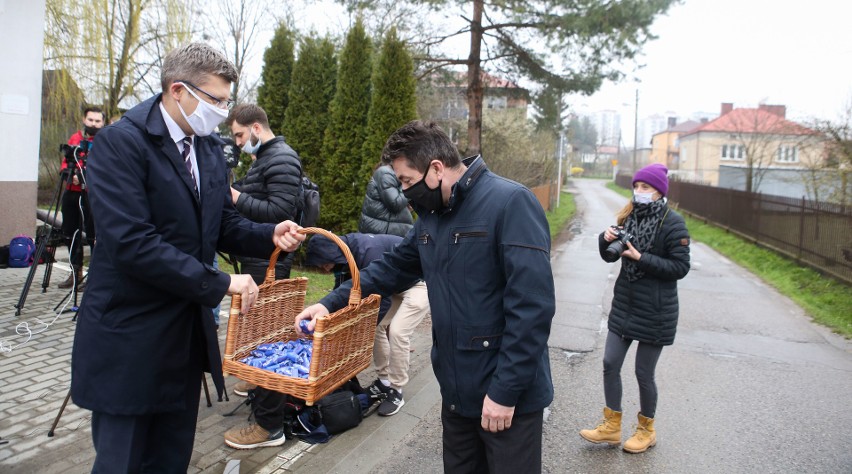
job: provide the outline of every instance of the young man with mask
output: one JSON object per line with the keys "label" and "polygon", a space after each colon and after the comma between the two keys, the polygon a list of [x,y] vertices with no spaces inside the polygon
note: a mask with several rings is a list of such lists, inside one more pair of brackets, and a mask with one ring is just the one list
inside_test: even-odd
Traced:
{"label": "young man with mask", "polygon": [[92,218],[88,209],[88,200],[84,173],[86,165],[86,158],[91,147],[95,136],[105,126],[105,115],[100,107],[90,106],[84,109],[83,128],[72,135],[67,142],[69,146],[83,148],[80,153],[74,153],[74,157],[81,156],[69,164],[67,155],[63,155],[61,163],[62,178],[68,181],[61,200],[62,222],[62,232],[70,253],[70,260],[72,271],[68,278],[57,285],[59,289],[68,289],[76,286],[77,291],[83,291],[85,287],[82,270],[83,266],[83,231],[91,248],[95,238],[95,232]]}
{"label": "young man with mask", "polygon": [[119,122],[102,130],[88,160],[88,181],[98,240],[94,250],[90,281],[79,312],[72,355],[72,396],[75,404],[92,412],[92,437],[96,455],[92,472],[186,472],[191,459],[203,372],[210,371],[220,398],[224,388],[218,341],[211,310],[227,294],[240,296],[244,314],[257,298],[257,287],[249,275],[227,275],[209,265],[216,250],[261,257],[271,253],[275,245],[292,252],[305,237],[296,234],[296,223],[257,224],[239,216],[230,199],[221,141],[212,133],[228,114],[232,84],[238,72],[222,53],[200,42],[173,49],[163,60],[161,76],[162,92],[129,110]]}
{"label": "young man with mask", "polygon": [[[300,191],[299,185],[302,175],[301,162],[296,152],[287,144],[282,136],[275,136],[269,125],[267,115],[261,107],[253,104],[241,104],[234,107],[226,122],[230,128],[236,144],[243,151],[252,156],[253,162],[241,184],[237,186],[232,186],[230,191],[233,203],[240,215],[257,223],[275,223],[287,220],[295,221],[298,210],[297,201]],[[268,258],[260,259],[243,256],[238,256],[242,272],[252,276],[256,284],[262,283],[269,262]],[[279,257],[276,267],[276,279],[289,278],[293,254],[286,254]]]}
{"label": "young man with mask", "polygon": [[[420,278],[427,284],[433,327],[432,366],[441,389],[444,471],[448,473],[471,472],[541,472],[543,410],[553,399],[547,344],[556,303],[551,269],[549,228],[543,209],[528,188],[491,173],[480,155],[461,160],[449,137],[435,124],[416,121],[406,124],[391,135],[384,148],[382,162],[390,164],[419,217],[414,228],[397,247],[360,273],[362,294],[377,293],[385,297],[410,286]],[[296,331],[300,333],[299,322],[307,318],[312,331],[315,319],[345,306],[351,284],[346,283],[296,316]]]}

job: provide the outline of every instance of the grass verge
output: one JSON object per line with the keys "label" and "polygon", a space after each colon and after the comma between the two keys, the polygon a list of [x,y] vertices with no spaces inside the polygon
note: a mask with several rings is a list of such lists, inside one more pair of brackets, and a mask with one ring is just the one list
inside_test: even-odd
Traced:
{"label": "grass verge", "polygon": [[554,241],[559,233],[563,230],[566,225],[575,214],[576,206],[572,193],[562,192],[560,199],[560,206],[550,211],[546,212],[546,216],[550,229],[550,233],[551,241]]}
{"label": "grass verge", "polygon": [[[808,267],[803,266],[775,252],[758,246],[720,228],[704,222],[700,219],[684,216],[691,238],[707,245],[753,273],[798,304],[810,314],[813,320],[848,338],[852,338],[852,293],[849,286],[830,277],[824,276]],[[607,187],[625,196],[632,196],[631,191],[619,187],[613,183],[608,183]]]}

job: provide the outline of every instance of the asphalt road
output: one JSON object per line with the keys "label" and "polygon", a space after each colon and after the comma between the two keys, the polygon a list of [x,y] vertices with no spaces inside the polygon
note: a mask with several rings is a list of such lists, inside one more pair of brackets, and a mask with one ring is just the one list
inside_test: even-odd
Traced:
{"label": "asphalt road", "polygon": [[[544,471],[553,473],[642,472],[706,473],[763,472],[851,473],[852,465],[852,344],[812,322],[802,309],[754,276],[701,243],[692,244],[692,270],[680,284],[680,320],[675,344],[664,349],[657,370],[659,398],[656,420],[659,444],[644,454],[632,455],[612,447],[589,444],[580,438],[577,431],[597,425],[604,404],[601,377],[602,350],[613,285],[619,264],[606,264],[597,256],[596,235],[613,222],[615,214],[626,199],[604,187],[605,181],[575,180],[569,185],[576,193],[579,215],[571,227],[573,238],[554,250],[553,265],[558,307],[549,344],[556,396],[546,419],[544,433]],[[378,427],[369,435],[351,435],[370,456],[369,462],[359,465],[340,463],[331,471],[359,470],[387,473],[442,473],[439,402],[407,408],[417,411],[416,416],[402,412],[395,431]],[[623,439],[631,435],[639,407],[633,367],[635,348],[631,348],[623,369],[625,423]],[[420,386],[430,369],[421,365]],[[435,401],[434,386],[428,399]]]}

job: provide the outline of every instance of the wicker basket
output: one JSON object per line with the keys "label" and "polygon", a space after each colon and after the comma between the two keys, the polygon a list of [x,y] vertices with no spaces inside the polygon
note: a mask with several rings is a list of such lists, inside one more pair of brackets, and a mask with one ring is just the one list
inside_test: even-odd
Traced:
{"label": "wicker basket", "polygon": [[353,283],[347,307],[318,319],[313,336],[313,350],[308,379],[284,376],[239,362],[260,344],[298,339],[295,330],[295,316],[303,310],[308,278],[274,280],[275,266],[280,250],[276,249],[272,254],[264,282],[259,286],[257,301],[247,314],[240,315],[241,298],[238,294],[232,297],[222,372],[265,388],[304,399],[307,405],[311,405],[368,367],[371,362],[374,336],[380,301],[380,295],[374,295],[361,299],[359,272],[349,249],[336,235],[320,228],[306,228],[299,231],[306,234],[319,234],[329,238],[338,245],[347,259]]}

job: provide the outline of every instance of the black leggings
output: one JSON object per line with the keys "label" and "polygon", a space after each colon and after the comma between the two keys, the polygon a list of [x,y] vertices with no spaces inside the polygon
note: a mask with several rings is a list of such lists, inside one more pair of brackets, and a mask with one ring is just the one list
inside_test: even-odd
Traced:
{"label": "black leggings", "polygon": [[[633,341],[629,339],[624,339],[612,332],[609,332],[606,341],[603,365],[603,376],[606,406],[613,410],[621,412],[622,392],[621,369],[628,350]],[[658,395],[655,379],[655,369],[661,353],[663,346],[639,342],[636,354],[635,371],[639,387],[641,414],[646,417],[654,418]]]}

